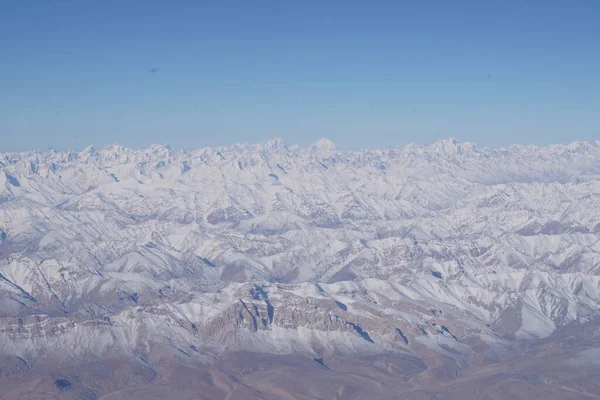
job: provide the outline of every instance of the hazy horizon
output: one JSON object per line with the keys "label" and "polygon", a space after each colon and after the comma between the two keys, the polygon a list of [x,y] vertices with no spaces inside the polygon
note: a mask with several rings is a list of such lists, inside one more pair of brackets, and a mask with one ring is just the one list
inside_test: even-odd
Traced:
{"label": "hazy horizon", "polygon": [[192,152],[206,148],[227,148],[239,145],[252,145],[263,144],[271,141],[282,140],[285,145],[289,147],[294,147],[307,148],[324,139],[332,142],[337,150],[346,151],[355,151],[400,148],[410,145],[429,146],[439,142],[448,141],[453,141],[458,144],[470,144],[479,149],[489,149],[494,150],[508,148],[515,146],[533,146],[537,148],[544,148],[561,145],[566,146],[575,143],[581,142],[595,144],[600,143],[600,140],[581,140],[575,139],[570,141],[539,144],[517,143],[513,143],[505,145],[491,146],[482,145],[473,141],[461,141],[456,138],[448,136],[439,138],[428,142],[406,142],[383,146],[344,147],[326,137],[322,137],[310,143],[302,144],[289,142],[279,137],[274,137],[259,141],[241,141],[225,144],[203,145],[189,148],[176,146],[166,142],[156,142],[145,145],[131,146],[118,142],[98,144],[92,143],[82,146],[58,148],[50,146],[45,149],[34,149],[36,148],[7,151],[0,150],[0,153],[11,153],[44,152],[52,151],[61,152],[79,152],[91,147],[97,149],[107,148],[113,146],[122,146],[127,149],[136,150],[143,150],[148,149],[154,146],[166,146],[172,149],[188,152]]}

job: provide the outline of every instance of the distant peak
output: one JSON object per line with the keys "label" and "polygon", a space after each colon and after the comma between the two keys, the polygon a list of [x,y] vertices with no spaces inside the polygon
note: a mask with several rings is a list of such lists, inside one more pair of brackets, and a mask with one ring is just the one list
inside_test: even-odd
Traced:
{"label": "distant peak", "polygon": [[454,138],[453,137],[449,137],[447,138],[439,139],[433,143],[433,146],[438,147],[454,147],[458,145],[458,141]]}
{"label": "distant peak", "polygon": [[94,155],[97,151],[96,147],[93,145],[91,145],[86,147],[79,153],[82,155]]}
{"label": "distant peak", "polygon": [[583,141],[579,140],[576,140],[566,145],[566,148],[573,151],[576,150],[580,149],[584,147],[588,146],[588,142]]}
{"label": "distant peak", "polygon": [[169,145],[165,144],[152,144],[149,148],[150,150],[155,151],[163,151],[167,150],[167,151],[171,150],[171,147]]}
{"label": "distant peak", "polygon": [[103,149],[103,150],[108,151],[121,151],[125,148],[123,146],[117,143],[112,143],[114,144],[106,145]]}
{"label": "distant peak", "polygon": [[474,146],[471,142],[460,143],[454,138],[451,137],[438,140],[431,145],[431,148],[436,152],[443,154],[454,154],[459,153],[461,154],[466,151],[473,151]]}
{"label": "distant peak", "polygon": [[326,138],[321,138],[315,142],[312,146],[311,148],[322,153],[327,154],[334,152],[336,150],[336,146],[333,142]]}
{"label": "distant peak", "polygon": [[284,141],[280,138],[273,138],[264,142],[264,147],[270,149],[280,149],[285,147],[286,145]]}

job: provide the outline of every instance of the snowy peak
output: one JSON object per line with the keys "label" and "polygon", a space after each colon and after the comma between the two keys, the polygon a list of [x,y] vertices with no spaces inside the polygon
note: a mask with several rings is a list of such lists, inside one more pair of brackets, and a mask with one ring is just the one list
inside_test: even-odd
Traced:
{"label": "snowy peak", "polygon": [[311,152],[315,155],[323,157],[328,157],[336,151],[336,147],[334,143],[329,140],[325,138],[321,138],[314,143],[311,147]]}
{"label": "snowy peak", "polygon": [[437,141],[430,146],[432,152],[447,156],[450,155],[463,154],[474,151],[475,147],[472,143],[468,142],[464,143],[459,143],[456,139],[452,138],[445,138]]}
{"label": "snowy peak", "polygon": [[97,155],[98,152],[95,146],[94,145],[90,145],[85,148],[78,153],[78,157],[83,159],[88,157]]}
{"label": "snowy peak", "polygon": [[287,147],[285,143],[282,139],[278,138],[274,138],[264,142],[263,147],[268,150],[279,150],[284,149]]}

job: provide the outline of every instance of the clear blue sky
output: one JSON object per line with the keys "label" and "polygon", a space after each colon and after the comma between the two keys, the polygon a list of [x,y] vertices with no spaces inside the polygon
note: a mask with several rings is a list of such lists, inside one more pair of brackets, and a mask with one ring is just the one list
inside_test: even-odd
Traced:
{"label": "clear blue sky", "polygon": [[160,142],[188,149],[205,146],[260,141],[279,136],[289,143],[305,145],[325,135],[342,148],[371,147],[431,142],[444,136],[491,146],[525,143],[541,144],[600,139],[600,1],[284,1],[0,0],[0,151],[31,149],[78,149],[90,144],[102,145],[117,142],[136,148]]}

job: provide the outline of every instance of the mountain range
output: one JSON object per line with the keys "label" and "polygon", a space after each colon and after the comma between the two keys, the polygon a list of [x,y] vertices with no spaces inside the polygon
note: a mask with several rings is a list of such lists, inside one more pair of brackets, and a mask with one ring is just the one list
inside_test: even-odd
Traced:
{"label": "mountain range", "polygon": [[79,151],[0,153],[0,398],[116,398],[297,399],[428,399],[599,398],[600,390],[600,141],[542,147],[518,145],[493,150],[446,138],[432,144],[381,149],[341,150],[325,138],[304,149],[278,140],[185,152],[158,144],[139,151],[116,145]]}

